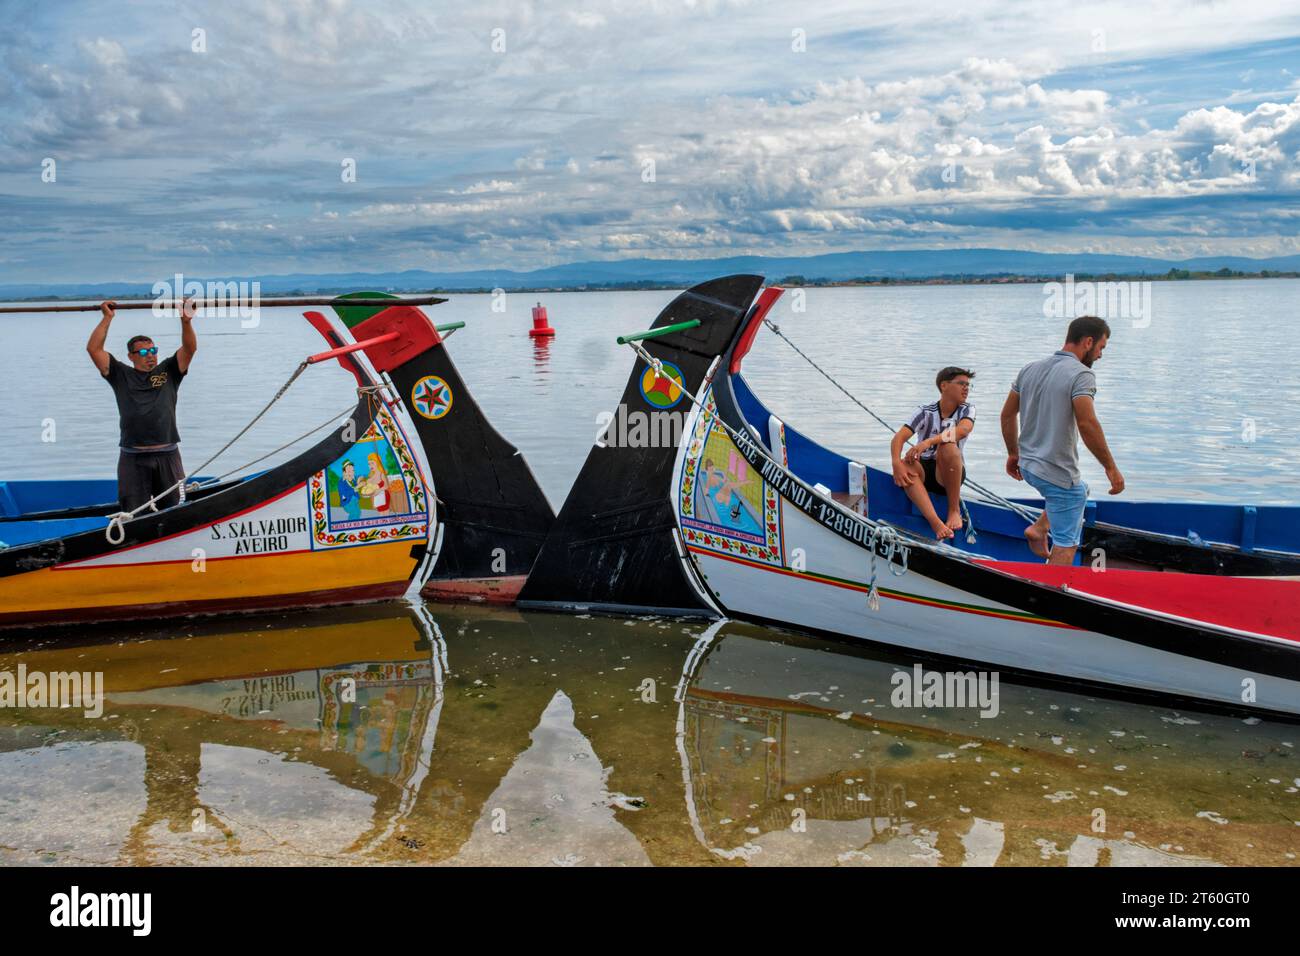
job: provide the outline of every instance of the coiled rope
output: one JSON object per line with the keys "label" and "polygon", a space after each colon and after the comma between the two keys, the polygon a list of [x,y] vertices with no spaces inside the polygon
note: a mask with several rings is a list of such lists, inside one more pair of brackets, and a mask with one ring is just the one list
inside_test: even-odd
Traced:
{"label": "coiled rope", "polygon": [[[873,529],[869,542],[871,553],[871,575],[868,594],[868,606],[873,611],[878,611],[880,606],[879,591],[877,584],[877,561],[878,547],[889,546],[886,555],[887,566],[893,575],[900,577],[907,573],[909,552],[899,544],[897,534],[893,526],[879,525]],[[900,548],[902,556],[901,570],[895,570],[893,556]]]}

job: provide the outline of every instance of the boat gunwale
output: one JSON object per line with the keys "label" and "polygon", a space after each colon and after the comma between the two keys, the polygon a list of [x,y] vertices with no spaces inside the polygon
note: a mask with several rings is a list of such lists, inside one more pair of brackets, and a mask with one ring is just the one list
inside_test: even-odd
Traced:
{"label": "boat gunwale", "polygon": [[[104,501],[91,504],[77,505],[59,509],[50,509],[7,515],[0,515],[0,525],[9,524],[62,520],[74,520],[80,518],[108,517],[120,510],[120,503],[116,501]],[[198,500],[229,489],[264,472],[255,472],[198,488],[193,492],[187,492],[187,503],[192,500]],[[82,479],[56,479],[55,483],[65,480],[76,481]],[[45,541],[54,539],[39,539]],[[38,542],[23,542],[25,544]]]}
{"label": "boat gunwale", "polygon": [[[0,578],[20,575],[77,561],[87,560],[194,531],[289,492],[336,459],[352,443],[341,440],[346,422],[317,443],[286,462],[231,484],[224,489],[123,523],[124,539],[116,544],[109,543],[103,527],[21,544],[0,551]],[[357,434],[364,434],[376,418],[379,402],[363,394],[349,416]]]}
{"label": "boat gunwale", "polygon": [[[1279,644],[1276,637],[1234,630],[1207,622],[1179,620],[1155,609],[1117,607],[1084,592],[1067,591],[979,564],[975,557],[953,548],[950,555],[906,529],[895,528],[896,533],[913,545],[909,557],[909,568],[935,581],[1033,615],[1130,643],[1213,663],[1222,663],[1225,642],[1245,653],[1248,660],[1236,662],[1232,666],[1287,680],[1300,680],[1300,650],[1293,643]],[[871,521],[823,495],[787,467],[782,465],[754,433],[754,426],[746,420],[733,393],[730,359],[738,341],[734,337],[717,366],[721,372],[711,384],[717,417],[754,445],[759,454],[816,500],[865,525]],[[871,554],[871,547],[810,517],[830,533]],[[776,488],[777,493],[795,505],[787,489]],[[692,421],[704,411],[697,405]],[[719,596],[718,603],[726,610],[726,603]],[[674,513],[679,505],[673,495]]]}
{"label": "boat gunwale", "polygon": [[[1267,576],[1280,576],[1289,573],[1300,573],[1300,550],[1289,550],[1272,547],[1244,548],[1238,543],[1209,539],[1194,544],[1187,536],[1100,520],[1084,520],[1085,547],[1089,533],[1122,535],[1135,541],[1181,548],[1192,554],[1237,558],[1273,564],[1273,568]],[[1224,502],[1173,501],[1169,502],[1138,501],[1129,503],[1136,506],[1189,506],[1235,511],[1245,506]],[[786,430],[794,432],[801,440],[826,455],[846,461],[857,461],[825,445],[783,419],[779,419]],[[740,370],[727,373],[729,378],[738,377],[750,398],[769,415],[774,414]],[[1014,515],[1013,510],[996,502],[985,499],[977,499],[969,503],[1006,515]],[[1044,506],[1042,498],[1009,498],[1011,503],[1040,509]],[[1283,509],[1300,515],[1300,506],[1286,505],[1257,505],[1252,507]],[[884,470],[860,462],[868,473],[887,476]],[[762,440],[760,428],[750,423],[762,446],[771,452],[768,442]],[[1248,576],[1249,572],[1243,571],[1238,576]],[[871,520],[888,520],[882,517]]]}

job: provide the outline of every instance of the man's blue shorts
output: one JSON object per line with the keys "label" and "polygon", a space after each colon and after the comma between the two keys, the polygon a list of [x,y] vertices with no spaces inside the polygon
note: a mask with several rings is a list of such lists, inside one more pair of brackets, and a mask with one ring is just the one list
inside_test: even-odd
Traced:
{"label": "man's blue shorts", "polygon": [[1081,532],[1088,495],[1088,486],[1081,481],[1070,488],[1063,488],[1034,474],[1022,464],[1021,472],[1027,482],[1043,496],[1050,529],[1052,544],[1056,547],[1078,547],[1081,540]]}

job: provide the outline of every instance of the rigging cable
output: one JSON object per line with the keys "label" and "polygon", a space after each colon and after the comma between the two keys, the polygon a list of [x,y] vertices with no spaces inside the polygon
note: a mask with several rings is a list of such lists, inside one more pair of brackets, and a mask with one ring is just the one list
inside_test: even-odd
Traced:
{"label": "rigging cable", "polygon": [[[876,585],[876,558],[879,551],[893,575],[901,576],[907,573],[909,549],[916,548],[969,561],[969,554],[943,542],[929,542],[887,523],[844,508],[837,502],[827,499],[828,505],[841,511],[851,520],[863,523],[870,531],[866,543],[872,554],[872,579],[867,603],[872,611],[879,609],[878,589]],[[710,420],[725,431],[740,448],[751,447],[780,471],[801,484],[805,483],[776,460],[762,444],[749,436],[740,434],[678,380],[668,378],[699,410],[704,420]],[[657,378],[667,377],[662,361],[649,353],[639,341],[628,341],[628,345],[652,368]],[[895,566],[895,554],[902,563]],[[907,541],[906,546],[900,543],[900,537]]]}
{"label": "rigging cable", "polygon": [[[765,318],[764,323],[810,365],[829,381],[846,396],[892,433],[898,430],[858,399],[787,337],[774,322]],[[963,481],[987,500],[1010,510],[1031,523],[1037,520],[1039,511],[1011,501],[966,476]],[[966,519],[968,526],[968,541],[973,542],[973,523],[963,501],[962,506],[966,513]]]}
{"label": "rigging cable", "polygon": [[[269,401],[236,435],[198,467],[166,489],[154,495],[142,504],[129,511],[119,511],[109,516],[109,522],[105,530],[106,541],[114,545],[121,544],[125,537],[124,522],[132,519],[146,509],[158,512],[157,502],[179,489],[183,498],[186,492],[208,487],[283,450],[326,427],[349,409],[334,414],[328,420],[276,449],[207,482],[199,483],[190,480],[218,459],[252,428],[284,395],[301,374],[309,367],[310,363],[303,361]],[[368,396],[372,409],[375,401],[375,393],[387,386],[381,385],[358,387],[357,392]]]}

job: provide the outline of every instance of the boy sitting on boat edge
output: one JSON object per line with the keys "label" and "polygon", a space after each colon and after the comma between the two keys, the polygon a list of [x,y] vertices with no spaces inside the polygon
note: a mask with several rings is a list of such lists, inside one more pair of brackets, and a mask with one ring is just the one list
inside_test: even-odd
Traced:
{"label": "boy sitting on boat edge", "polygon": [[[930,525],[938,540],[952,538],[963,526],[960,503],[960,487],[965,478],[964,444],[975,424],[975,409],[967,402],[975,372],[956,366],[948,366],[938,372],[935,380],[941,396],[938,401],[919,406],[909,422],[898,429],[891,442],[891,461],[895,484],[902,488]],[[946,521],[940,519],[930,498],[930,493],[947,496],[948,510]],[[902,447],[915,434],[917,443],[902,455]]]}

